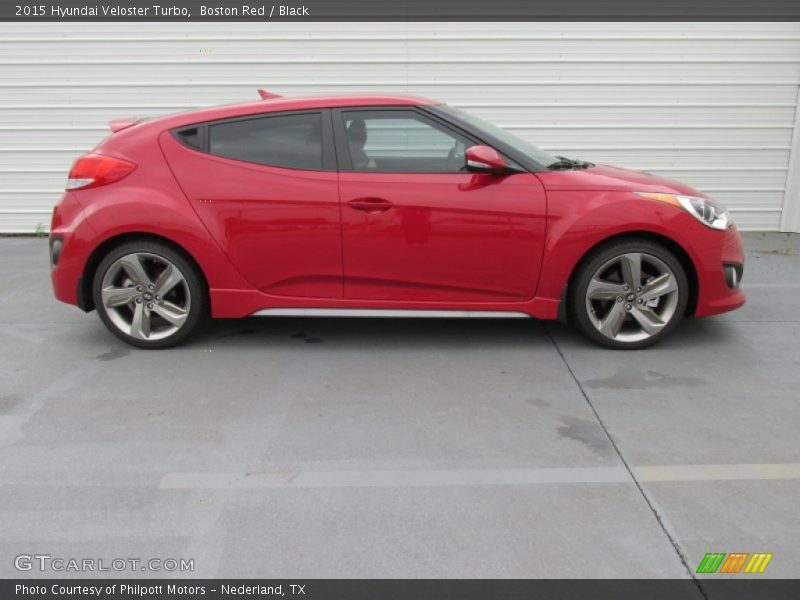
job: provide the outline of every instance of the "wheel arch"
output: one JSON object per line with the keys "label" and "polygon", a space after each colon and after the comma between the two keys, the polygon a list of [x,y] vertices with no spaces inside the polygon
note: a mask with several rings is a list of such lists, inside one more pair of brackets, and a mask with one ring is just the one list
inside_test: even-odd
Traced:
{"label": "wheel arch", "polygon": [[673,253],[684,269],[689,285],[689,296],[686,309],[685,316],[693,316],[696,310],[699,292],[699,285],[696,267],[689,254],[680,244],[673,239],[661,234],[645,230],[633,230],[618,233],[598,241],[584,252],[572,268],[569,279],[562,292],[559,304],[559,319],[566,321],[569,314],[569,288],[573,285],[574,279],[581,266],[597,251],[605,246],[622,240],[641,239],[660,244]]}
{"label": "wheel arch", "polygon": [[87,312],[95,309],[92,291],[92,286],[95,274],[104,256],[117,247],[125,243],[138,240],[158,242],[168,246],[186,259],[195,269],[202,281],[206,295],[210,292],[208,279],[199,263],[191,253],[175,241],[160,235],[144,231],[132,231],[115,235],[101,242],[92,252],[86,262],[78,287],[77,302],[79,307]]}

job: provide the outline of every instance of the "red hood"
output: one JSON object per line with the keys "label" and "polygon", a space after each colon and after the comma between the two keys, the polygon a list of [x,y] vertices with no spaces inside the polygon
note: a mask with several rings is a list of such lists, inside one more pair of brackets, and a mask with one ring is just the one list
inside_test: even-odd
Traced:
{"label": "red hood", "polygon": [[662,177],[651,175],[645,172],[606,165],[597,165],[587,169],[565,170],[541,172],[536,174],[547,190],[588,190],[619,191],[644,191],[699,196],[705,196],[688,185]]}

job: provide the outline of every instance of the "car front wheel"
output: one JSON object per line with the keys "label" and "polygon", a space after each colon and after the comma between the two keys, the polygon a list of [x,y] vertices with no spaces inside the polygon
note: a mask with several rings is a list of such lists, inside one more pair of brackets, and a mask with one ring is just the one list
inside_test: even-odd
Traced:
{"label": "car front wheel", "polygon": [[689,287],[686,274],[679,260],[664,246],[648,240],[622,240],[598,249],[585,260],[576,272],[570,292],[570,305],[572,320],[582,332],[603,346],[620,349],[634,349],[650,346],[666,336],[678,323],[684,315],[688,301]]}
{"label": "car front wheel", "polygon": [[183,342],[198,326],[207,309],[206,295],[203,283],[194,266],[181,254],[165,244],[145,240],[123,244],[114,249],[100,262],[93,281],[93,298],[100,318],[110,331],[129,344],[145,348],[166,348]]}

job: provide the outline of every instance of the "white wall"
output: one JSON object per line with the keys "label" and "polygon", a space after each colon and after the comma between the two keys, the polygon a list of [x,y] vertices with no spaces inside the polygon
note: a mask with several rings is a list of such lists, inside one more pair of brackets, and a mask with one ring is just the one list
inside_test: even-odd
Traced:
{"label": "white wall", "polygon": [[786,193],[790,162],[798,169],[800,150],[791,157],[800,82],[800,23],[120,23],[1,23],[0,36],[0,231],[32,231],[40,224],[47,229],[50,209],[60,193],[71,161],[106,136],[108,119],[122,116],[157,115],[193,107],[257,98],[257,86],[286,95],[353,92],[405,92],[438,98],[473,111],[557,154],[649,170],[685,181],[728,204],[742,229],[778,230],[800,230],[800,173],[794,176],[791,194]]}

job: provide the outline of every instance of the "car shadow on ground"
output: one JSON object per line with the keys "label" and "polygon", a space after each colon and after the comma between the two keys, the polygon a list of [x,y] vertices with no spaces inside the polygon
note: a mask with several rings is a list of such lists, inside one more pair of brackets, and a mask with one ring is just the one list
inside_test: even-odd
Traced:
{"label": "car shadow on ground", "polygon": [[401,319],[383,318],[335,318],[272,317],[211,321],[203,333],[193,338],[192,343],[199,346],[222,345],[227,347],[267,345],[271,347],[302,344],[317,348],[334,345],[338,348],[354,348],[403,347],[408,349],[438,347],[494,347],[545,346],[551,343],[542,323],[533,319],[457,319],[405,318]]}
{"label": "car shadow on ground", "polygon": [[[488,347],[513,349],[523,347],[534,349],[553,347],[553,338],[562,349],[582,349],[606,352],[627,352],[604,349],[582,336],[569,325],[555,321],[541,321],[534,319],[498,319],[366,318],[278,317],[213,320],[187,343],[192,347],[206,348],[222,346],[232,349],[239,347],[254,349],[259,346],[272,348],[302,344],[317,349],[334,346],[338,348],[369,348],[394,347],[428,349],[434,347],[484,348]],[[655,347],[664,349],[677,348],[702,350],[714,346],[720,347],[736,341],[737,333],[732,323],[723,318],[685,319],[673,333]]]}

